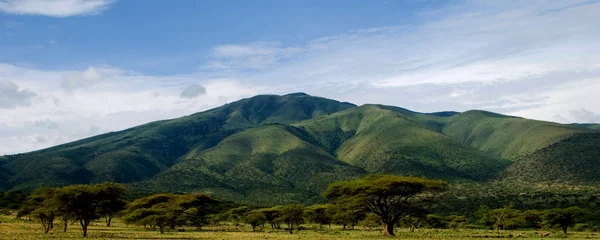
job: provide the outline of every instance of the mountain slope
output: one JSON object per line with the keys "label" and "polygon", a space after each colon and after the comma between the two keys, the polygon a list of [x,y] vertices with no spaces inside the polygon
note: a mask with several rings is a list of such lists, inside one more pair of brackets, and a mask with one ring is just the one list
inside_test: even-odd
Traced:
{"label": "mountain slope", "polygon": [[[363,170],[341,162],[318,146],[317,142],[312,139],[307,133],[291,126],[275,124],[252,128],[226,138],[215,147],[201,153],[188,154],[177,164],[147,181],[137,184],[138,188],[156,192],[175,191],[187,192],[192,191],[203,191],[212,193],[216,196],[247,203],[249,196],[253,204],[270,205],[302,201],[306,202],[318,196],[332,181],[356,178],[366,174]],[[278,197],[271,197],[274,193]]]}
{"label": "mountain slope", "polygon": [[450,112],[442,113],[423,114],[411,112],[404,109],[391,107],[385,107],[401,113],[408,118],[425,126],[430,129],[443,134],[459,142],[476,148],[499,158],[515,161],[536,151],[578,133],[593,132],[596,126],[593,124],[582,127],[528,119],[500,114],[484,111],[474,110],[461,113]]}
{"label": "mountain slope", "polygon": [[378,105],[365,105],[358,107],[351,104],[297,93],[282,96],[262,95],[245,99],[206,111],[175,119],[154,122],[117,132],[113,132],[34,152],[0,157],[0,190],[31,190],[40,186],[54,186],[112,181],[130,184],[134,192],[141,194],[151,192],[206,192],[221,198],[248,204],[265,205],[296,203],[311,203],[321,200],[319,193],[330,183],[337,180],[357,178],[370,173],[381,173],[420,176],[470,184],[502,180],[515,181],[558,182],[570,184],[598,183],[600,170],[595,164],[600,160],[598,149],[600,143],[596,124],[577,124],[567,125],[526,119],[482,111],[421,113],[398,107]]}
{"label": "mountain slope", "polygon": [[526,119],[508,116],[482,111],[469,111],[449,118],[442,132],[447,135],[461,142],[465,143],[496,156],[506,159],[515,160],[532,153],[549,145],[574,134],[588,131],[586,130],[560,124]]}
{"label": "mountain slope", "polygon": [[204,112],[176,119],[150,123],[122,131],[105,134],[50,148],[25,154],[18,154],[0,158],[0,162],[6,162],[3,168],[5,173],[0,175],[6,179],[4,189],[23,189],[28,190],[44,185],[61,185],[109,181],[129,183],[147,179],[167,169],[178,161],[180,157],[191,151],[201,151],[213,147],[226,137],[236,133],[243,129],[267,123],[290,123],[324,115],[354,107],[354,105],[302,94],[292,94],[284,96],[262,95],[245,99]]}
{"label": "mountain slope", "polygon": [[577,134],[553,144],[530,155],[517,162],[508,168],[505,173],[505,179],[512,180],[541,183],[581,184],[596,184],[600,183],[600,146],[600,133],[585,133],[583,134]]}
{"label": "mountain slope", "polygon": [[480,181],[492,178],[506,166],[507,162],[470,147],[457,142],[442,134],[434,131],[417,122],[413,121],[404,114],[385,107],[374,105],[367,105],[341,112],[322,118],[300,122],[295,125],[304,129],[312,135],[329,151],[341,160],[362,168],[371,173],[387,173],[422,176],[452,180],[471,180]]}

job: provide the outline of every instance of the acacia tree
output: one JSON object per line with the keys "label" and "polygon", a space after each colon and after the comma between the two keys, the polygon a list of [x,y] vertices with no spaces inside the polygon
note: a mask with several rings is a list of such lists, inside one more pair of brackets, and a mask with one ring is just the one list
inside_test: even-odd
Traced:
{"label": "acacia tree", "polygon": [[338,200],[335,204],[330,205],[327,209],[327,214],[331,216],[331,222],[343,226],[343,229],[345,229],[349,226],[353,229],[358,223],[360,221],[364,219],[366,214],[365,208],[358,202],[342,200]]}
{"label": "acacia tree", "polygon": [[173,194],[158,194],[135,200],[129,204],[128,208],[124,211],[125,215],[123,218],[126,223],[133,223],[153,227],[158,227],[162,234],[167,226],[173,229],[179,225],[189,225],[194,226],[198,229],[209,223],[209,219],[210,215],[217,213],[220,202],[207,195],[203,194],[177,195]]}
{"label": "acacia tree", "polygon": [[65,209],[75,220],[79,222],[82,229],[83,236],[86,237],[89,224],[94,220],[99,219],[98,209],[99,203],[101,200],[98,195],[98,189],[96,186],[82,185],[72,185],[60,189],[57,194],[57,200],[62,204]]}
{"label": "acacia tree", "polygon": [[465,216],[451,215],[449,216],[447,216],[445,220],[446,220],[448,227],[452,228],[453,230],[458,231],[458,230],[461,226],[467,222],[467,218]]}
{"label": "acacia tree", "polygon": [[526,224],[525,223],[525,219],[521,212],[510,207],[504,207],[504,208],[489,210],[484,214],[484,222],[492,223],[498,235],[500,232],[500,228],[504,229],[522,225]]}
{"label": "acacia tree", "polygon": [[282,221],[280,217],[281,217],[281,213],[277,207],[272,207],[274,208],[266,208],[255,210],[261,212],[265,215],[266,221],[268,223],[271,225],[271,229],[280,229],[280,224]]}
{"label": "acacia tree", "polygon": [[407,215],[400,220],[408,227],[409,232],[414,232],[415,228],[418,228],[421,223],[424,223],[426,218],[429,213],[430,212],[422,208],[412,208],[414,209],[409,209]]}
{"label": "acacia tree", "polygon": [[98,204],[98,211],[99,215],[104,217],[107,227],[111,227],[111,222],[115,215],[116,214],[125,208],[126,202],[120,198],[124,195],[127,189],[123,184],[113,183],[104,183],[95,186],[99,189],[97,193],[100,200]]}
{"label": "acacia tree", "polygon": [[230,220],[232,220],[237,228],[238,224],[243,221],[246,216],[250,211],[250,208],[246,206],[242,206],[240,207],[234,208],[229,210],[228,213]]}
{"label": "acacia tree", "polygon": [[571,207],[563,209],[553,209],[545,211],[542,216],[543,221],[542,225],[547,225],[552,227],[556,226],[561,228],[564,234],[568,234],[568,228],[572,226],[576,223],[577,219],[583,216],[587,213],[584,209],[577,207]]}
{"label": "acacia tree", "polygon": [[294,227],[297,227],[304,222],[303,214],[304,210],[304,206],[297,204],[293,204],[295,205],[287,205],[278,207],[281,214],[280,218],[281,218],[282,222],[286,223],[289,233],[292,234],[293,232]]}
{"label": "acacia tree", "polygon": [[144,226],[151,225],[150,227],[154,227],[149,218],[152,215],[156,214],[156,211],[150,210],[153,206],[161,203],[165,203],[173,200],[176,196],[172,194],[155,194],[155,195],[144,197],[136,200],[128,204],[127,208],[124,210],[124,214],[123,219],[127,224],[139,224]]}
{"label": "acacia tree", "polygon": [[255,231],[257,226],[263,226],[264,229],[264,223],[267,221],[264,213],[260,211],[251,211],[253,212],[249,212],[244,218],[244,221],[248,224],[250,224],[252,228],[252,231]]}
{"label": "acacia tree", "polygon": [[57,203],[55,197],[57,193],[57,190],[52,188],[40,188],[35,191],[30,195],[27,198],[25,202],[18,215],[19,217],[21,216],[28,215],[34,219],[38,220],[44,228],[44,232],[47,233],[54,227],[54,221],[57,216],[61,215],[61,205]]}
{"label": "acacia tree", "polygon": [[60,212],[65,224],[65,232],[68,220],[78,221],[82,229],[83,236],[86,237],[89,224],[93,221],[102,217],[102,215],[111,214],[111,220],[113,213],[121,209],[113,206],[111,210],[106,206],[123,201],[121,198],[125,190],[123,185],[111,183],[91,185],[73,185],[57,189],[54,197],[55,201],[60,207]]}
{"label": "acacia tree", "polygon": [[331,208],[331,205],[324,204],[322,205],[314,205],[306,208],[304,213],[305,217],[308,221],[312,223],[319,224],[319,225],[322,230],[323,226],[323,225],[327,225],[331,224],[332,220],[331,214],[329,213],[328,209]]}
{"label": "acacia tree", "polygon": [[217,213],[221,210],[221,202],[212,198],[211,196],[204,194],[191,194],[189,195],[182,195],[179,199],[177,205],[184,211],[183,218],[184,221],[195,227],[199,230],[210,222],[210,216]]}
{"label": "acacia tree", "polygon": [[337,182],[330,185],[323,195],[330,200],[339,201],[341,200],[359,203],[371,212],[379,216],[383,227],[383,232],[384,236],[394,236],[394,226],[402,217],[407,215],[411,209],[418,208],[422,208],[433,201],[439,192],[444,191],[447,187],[447,183],[437,180],[432,180],[415,177],[405,177],[390,175],[370,175],[362,179]]}

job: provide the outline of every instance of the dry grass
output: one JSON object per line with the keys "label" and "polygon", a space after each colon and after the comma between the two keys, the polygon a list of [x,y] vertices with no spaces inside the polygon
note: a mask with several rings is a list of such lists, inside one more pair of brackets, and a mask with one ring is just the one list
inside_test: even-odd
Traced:
{"label": "dry grass", "polygon": [[[253,232],[247,227],[224,226],[214,227],[208,227],[202,231],[196,231],[187,228],[185,232],[169,231],[162,234],[156,231],[136,226],[128,226],[116,220],[112,227],[103,226],[101,222],[96,222],[91,225],[87,238],[81,237],[81,229],[77,224],[71,225],[66,233],[62,232],[62,227],[61,223],[55,223],[55,229],[44,235],[41,225],[34,222],[14,219],[14,216],[0,216],[0,239],[132,239],[204,239],[227,240],[247,239],[278,240],[306,239],[343,240],[372,239],[390,239],[382,237],[380,230],[343,230],[339,227],[335,226],[330,229],[319,230],[311,225],[305,227],[312,228],[290,234],[284,231],[272,231],[268,229],[263,231]],[[474,239],[497,238],[528,239],[540,239],[534,231],[504,231],[499,235],[492,231],[486,230],[462,230],[458,231],[446,230],[417,229],[414,233],[410,233],[403,229],[397,229],[397,239]],[[565,238],[572,239],[600,239],[600,234],[589,232],[574,232],[566,236],[556,233],[543,239],[561,239]]]}

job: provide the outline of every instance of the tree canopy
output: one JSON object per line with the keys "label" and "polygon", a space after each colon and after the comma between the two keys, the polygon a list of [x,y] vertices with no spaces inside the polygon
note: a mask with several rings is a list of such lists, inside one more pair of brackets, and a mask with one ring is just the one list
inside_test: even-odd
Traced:
{"label": "tree canopy", "polygon": [[362,179],[346,181],[342,181],[331,184],[323,194],[327,198],[336,201],[341,201],[359,203],[363,205],[368,211],[380,216],[383,227],[384,236],[394,236],[393,230],[394,226],[403,216],[407,216],[415,208],[423,208],[434,201],[438,193],[444,191],[447,187],[447,183],[439,180],[432,180],[415,177],[404,177],[392,175],[370,175]]}

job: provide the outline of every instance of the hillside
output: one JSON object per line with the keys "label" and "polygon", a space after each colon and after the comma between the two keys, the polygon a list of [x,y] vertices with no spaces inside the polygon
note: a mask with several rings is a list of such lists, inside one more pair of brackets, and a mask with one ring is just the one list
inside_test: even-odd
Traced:
{"label": "hillside", "polygon": [[217,196],[248,203],[248,197],[254,204],[271,205],[279,203],[290,203],[309,200],[317,196],[330,183],[334,181],[360,177],[366,174],[363,170],[340,161],[325,151],[305,132],[290,126],[275,124],[249,129],[226,138],[215,147],[201,153],[193,153],[186,155],[180,163],[149,180],[135,186],[152,191],[172,191],[185,192],[201,190]]}
{"label": "hillside", "polygon": [[596,131],[596,125],[592,124],[583,126],[570,125],[541,121],[532,120],[518,117],[504,115],[485,111],[474,110],[461,113],[449,112],[449,114],[441,113],[424,114],[409,112],[404,109],[387,107],[390,109],[403,113],[407,118],[426,126],[428,128],[443,134],[459,142],[476,148],[493,156],[508,160],[515,161],[536,151],[578,133],[592,132]]}
{"label": "hillside", "polygon": [[154,122],[118,132],[109,133],[46,149],[25,154],[17,154],[0,158],[0,163],[4,161],[4,177],[8,181],[2,181],[5,189],[20,189],[29,190],[42,185],[59,185],[111,181],[129,183],[147,179],[167,169],[177,162],[180,157],[190,152],[205,150],[217,145],[221,140],[246,128],[274,122],[294,122],[324,115],[354,107],[354,105],[302,94],[291,94],[286,96],[262,95],[245,99],[204,112],[172,120]]}
{"label": "hillside", "polygon": [[343,161],[362,168],[371,173],[386,173],[422,176],[445,179],[450,181],[465,180],[483,181],[492,178],[506,166],[507,162],[455,141],[440,133],[433,131],[418,123],[411,120],[397,111],[390,110],[376,105],[367,105],[341,112],[322,118],[300,122],[295,125],[305,129],[312,135],[329,151]]}
{"label": "hillside", "polygon": [[546,148],[539,150],[517,162],[508,168],[505,173],[506,179],[539,183],[549,183],[570,184],[574,185],[583,184],[596,184],[600,183],[600,146],[600,133],[587,133],[585,134],[578,134],[565,139],[553,144]]}
{"label": "hillside", "polygon": [[540,182],[561,182],[571,184],[596,183],[599,169],[594,163],[600,161],[598,124],[574,124],[568,125],[532,120],[482,111],[419,113],[398,107],[378,105],[358,105],[297,93],[282,96],[262,95],[240,100],[220,107],[176,119],[153,122],[117,132],[112,132],[34,152],[0,157],[0,190],[31,190],[37,187],[112,181],[129,184],[137,195],[152,192],[206,192],[222,198],[255,205],[269,205],[300,202],[311,203],[321,201],[320,192],[333,181],[360,177],[370,173],[383,173],[444,179],[453,183],[487,183],[502,180],[516,182],[530,180]]}

